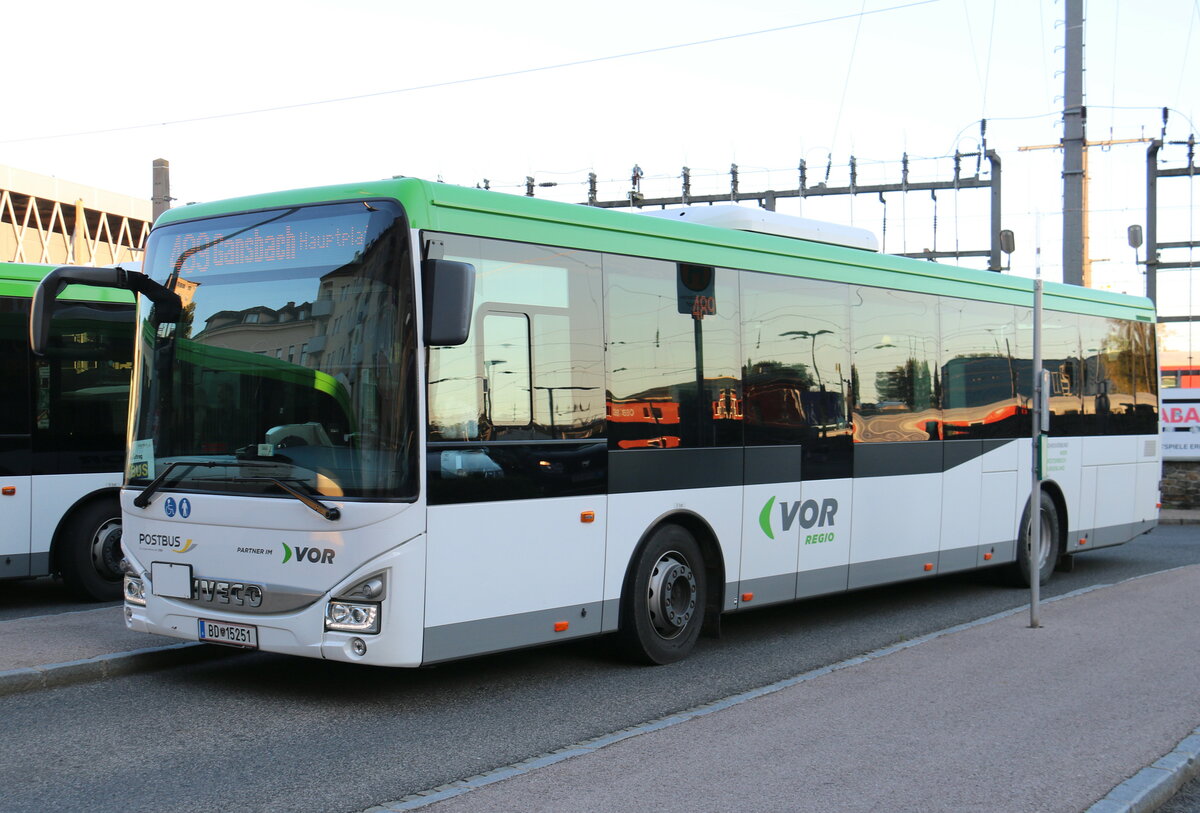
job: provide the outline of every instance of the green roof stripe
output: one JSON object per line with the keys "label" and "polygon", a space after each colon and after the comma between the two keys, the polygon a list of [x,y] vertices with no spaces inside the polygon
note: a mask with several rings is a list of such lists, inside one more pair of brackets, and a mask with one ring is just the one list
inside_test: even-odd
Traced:
{"label": "green roof stripe", "polygon": [[[579,249],[637,255],[844,282],[1016,305],[1032,305],[1033,280],[1019,277],[769,235],[731,231],[703,225],[644,217],[635,213],[603,209],[404,178],[274,193],[173,209],[158,219],[161,224],[244,211],[367,198],[392,198],[403,204],[412,227]],[[1047,309],[1121,318],[1153,317],[1153,308],[1148,299],[1046,282],[1043,303]]]}

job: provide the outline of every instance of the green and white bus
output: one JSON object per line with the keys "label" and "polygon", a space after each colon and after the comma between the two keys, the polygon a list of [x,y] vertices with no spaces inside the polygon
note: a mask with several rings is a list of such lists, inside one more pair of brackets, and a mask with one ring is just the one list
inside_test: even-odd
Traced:
{"label": "green and white bus", "polygon": [[66,290],[45,357],[36,360],[31,354],[27,334],[31,297],[50,266],[0,262],[0,438],[0,579],[15,579],[60,574],[73,593],[86,600],[120,600],[122,593],[120,506],[118,496],[122,481],[133,343],[133,297],[127,292],[78,287]]}
{"label": "green and white bus", "polygon": [[65,268],[48,278],[30,324],[36,347],[44,340],[54,292],[70,280],[141,291],[127,475],[123,491],[126,619],[131,629],[326,659],[411,667],[496,651],[615,632],[635,657],[658,664],[682,658],[723,613],[984,567],[1007,567],[1017,579],[1044,578],[1076,553],[1128,541],[1156,524],[1159,475],[1154,313],[1148,300],[1053,284],[1046,285],[1042,365],[1051,377],[1051,421],[1040,519],[1045,543],[1034,557],[1021,544],[1029,525],[1033,286],[1029,280],[877,254],[869,236],[752,210],[684,210],[653,217],[404,179],[263,195],[175,209],[161,216],[149,238],[144,275]]}

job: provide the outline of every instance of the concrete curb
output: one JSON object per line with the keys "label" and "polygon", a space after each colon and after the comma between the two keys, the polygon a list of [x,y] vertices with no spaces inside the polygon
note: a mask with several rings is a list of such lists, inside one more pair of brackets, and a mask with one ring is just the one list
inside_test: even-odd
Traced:
{"label": "concrete curb", "polygon": [[238,650],[209,645],[203,646],[198,642],[182,642],[177,644],[102,655],[86,659],[10,670],[0,671],[0,696],[67,686],[91,682],[236,654]]}
{"label": "concrete curb", "polygon": [[1172,798],[1182,786],[1200,774],[1200,728],[1196,728],[1177,745],[1175,749],[1117,786],[1104,798],[1089,808],[1085,813],[1152,813]]}

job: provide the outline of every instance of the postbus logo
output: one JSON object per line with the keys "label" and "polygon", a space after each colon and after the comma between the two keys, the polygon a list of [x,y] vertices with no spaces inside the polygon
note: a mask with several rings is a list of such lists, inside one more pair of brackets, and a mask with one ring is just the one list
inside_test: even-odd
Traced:
{"label": "postbus logo", "polygon": [[[788,532],[797,521],[802,529],[808,530],[816,528],[832,528],[835,524],[835,520],[838,509],[838,501],[833,498],[825,498],[819,502],[815,500],[777,501],[775,497],[770,497],[764,504],[759,515],[759,526],[768,539],[775,540],[773,520],[775,513],[773,509],[778,505],[778,516],[782,532]],[[805,534],[804,544],[818,544],[833,541],[835,533],[831,530]]]}

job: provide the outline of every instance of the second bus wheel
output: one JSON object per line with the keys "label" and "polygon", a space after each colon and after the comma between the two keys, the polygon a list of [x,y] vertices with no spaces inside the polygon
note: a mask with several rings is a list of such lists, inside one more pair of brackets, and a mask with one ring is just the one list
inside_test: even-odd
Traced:
{"label": "second bus wheel", "polygon": [[1031,557],[1029,551],[1031,530],[1029,506],[1027,506],[1021,521],[1021,529],[1017,545],[1017,560],[1012,566],[1011,574],[1013,582],[1018,586],[1030,587],[1033,572],[1038,574],[1040,585],[1048,582],[1062,553],[1063,544],[1060,531],[1060,522],[1056,506],[1052,498],[1043,491],[1041,497],[1040,526],[1040,549],[1037,556]]}
{"label": "second bus wheel", "polygon": [[73,512],[64,522],[57,545],[57,559],[60,572],[68,589],[80,599],[94,601],[116,601],[122,597],[123,576],[120,565],[123,555],[121,544],[121,514],[117,499],[102,499],[90,503]]}
{"label": "second bus wheel", "polygon": [[678,525],[668,524],[655,531],[636,557],[622,600],[620,634],[627,653],[636,660],[653,664],[666,664],[685,658],[694,647],[704,621],[707,586],[703,559],[699,546],[690,532]]}

